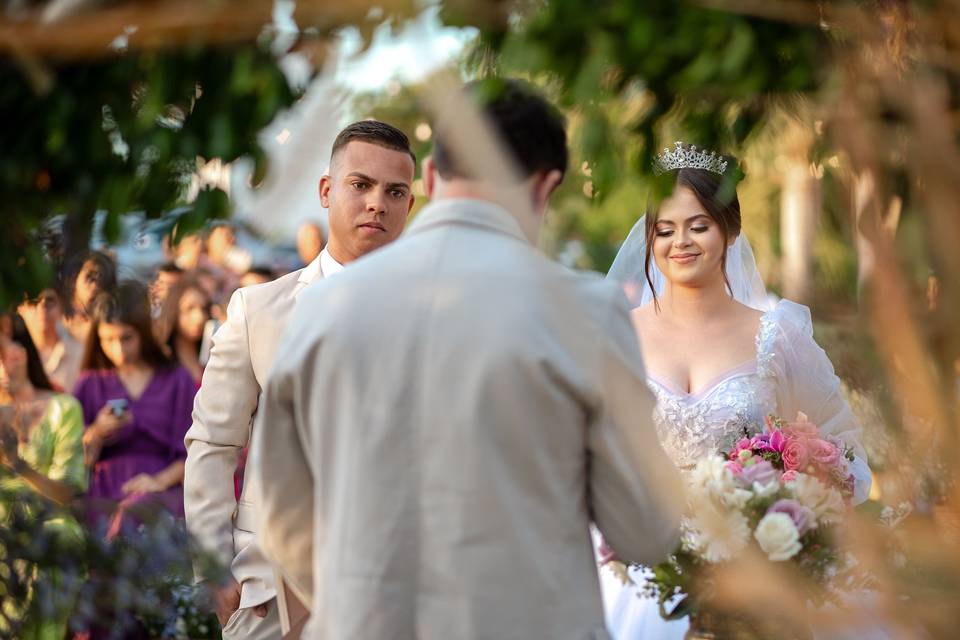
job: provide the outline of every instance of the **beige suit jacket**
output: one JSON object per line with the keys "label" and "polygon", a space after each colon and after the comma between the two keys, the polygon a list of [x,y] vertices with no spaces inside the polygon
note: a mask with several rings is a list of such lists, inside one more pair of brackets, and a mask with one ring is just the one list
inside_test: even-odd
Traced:
{"label": "beige suit jacket", "polygon": [[262,548],[311,605],[312,615],[303,637],[338,639],[451,638],[468,639],[607,638],[589,526],[594,521],[623,560],[652,563],[663,559],[679,538],[679,476],[659,445],[651,419],[653,405],[626,299],[616,287],[593,274],[576,274],[546,259],[525,241],[516,220],[505,210],[478,200],[447,200],[425,207],[402,240],[354,263],[348,271],[303,293],[268,382],[258,422],[271,427],[254,429],[254,471],[261,494],[258,515]]}
{"label": "beige suit jacket", "polygon": [[[264,284],[244,288],[235,292],[229,303],[226,323],[215,333],[212,349],[194,405],[193,423],[185,438],[187,453],[184,483],[184,503],[188,529],[203,548],[213,553],[224,566],[228,566],[242,587],[240,608],[249,607],[265,602],[277,595],[273,570],[258,548],[255,535],[256,475],[247,470],[240,500],[236,501],[233,480],[239,453],[249,443],[253,420],[261,401],[261,392],[288,320],[301,290],[315,280],[323,279],[318,258],[305,268]],[[205,578],[198,566],[198,578]]]}

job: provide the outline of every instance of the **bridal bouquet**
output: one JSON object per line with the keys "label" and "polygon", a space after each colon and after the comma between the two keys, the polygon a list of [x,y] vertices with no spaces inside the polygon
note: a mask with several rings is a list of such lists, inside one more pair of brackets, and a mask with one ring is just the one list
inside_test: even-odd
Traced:
{"label": "bridal bouquet", "polygon": [[[852,501],[854,482],[849,466],[854,454],[840,440],[822,436],[818,428],[801,413],[792,423],[770,416],[762,433],[752,436],[744,435],[729,451],[702,459],[687,476],[689,507],[680,546],[669,560],[650,568],[643,591],[659,601],[662,616],[670,620],[697,613],[711,592],[707,570],[722,570],[725,563],[732,563],[751,546],[772,563],[790,563],[813,580],[811,584],[823,584],[839,570],[844,558],[831,541],[830,529],[841,522]],[[608,563],[622,579],[628,576],[624,566]]]}

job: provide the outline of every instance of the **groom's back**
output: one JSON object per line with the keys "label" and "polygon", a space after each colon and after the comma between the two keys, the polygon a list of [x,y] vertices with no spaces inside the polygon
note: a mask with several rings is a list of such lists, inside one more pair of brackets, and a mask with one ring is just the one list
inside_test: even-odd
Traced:
{"label": "groom's back", "polygon": [[[315,548],[316,621],[333,637],[584,638],[602,629],[603,621],[588,528],[588,430],[603,408],[605,353],[619,348],[634,356],[638,347],[622,344],[626,337],[607,335],[611,318],[623,309],[617,289],[594,276],[577,275],[545,259],[521,239],[506,211],[478,201],[456,201],[427,208],[408,236],[304,294],[296,321],[305,338],[305,361],[290,364],[309,376],[307,387],[323,391],[305,401],[309,446],[319,494]],[[634,401],[637,430],[649,430],[650,394],[640,388]]]}

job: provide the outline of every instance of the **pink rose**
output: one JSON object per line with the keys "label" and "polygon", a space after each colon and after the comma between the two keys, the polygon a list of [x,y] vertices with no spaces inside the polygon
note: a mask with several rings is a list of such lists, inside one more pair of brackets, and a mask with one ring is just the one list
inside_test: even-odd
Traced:
{"label": "pink rose", "polygon": [[743,470],[743,466],[739,462],[731,460],[731,461],[726,462],[724,466],[729,470],[736,476],[740,474]]}
{"label": "pink rose", "polygon": [[815,464],[824,469],[828,469],[837,465],[840,458],[840,450],[833,444],[824,440],[816,439],[809,442],[810,456]]}
{"label": "pink rose", "polygon": [[810,454],[808,447],[807,440],[802,439],[790,439],[784,448],[782,455],[785,470],[801,471],[807,467],[810,459]]}
{"label": "pink rose", "polygon": [[781,476],[781,483],[785,484],[789,482],[793,481],[798,477],[798,472],[794,470],[789,470],[784,472]]}

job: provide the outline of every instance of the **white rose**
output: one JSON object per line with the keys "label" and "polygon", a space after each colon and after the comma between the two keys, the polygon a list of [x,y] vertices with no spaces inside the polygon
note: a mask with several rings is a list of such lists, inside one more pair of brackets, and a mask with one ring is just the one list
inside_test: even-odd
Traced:
{"label": "white rose", "polygon": [[742,489],[731,471],[725,467],[726,462],[721,456],[713,455],[699,461],[690,474],[689,479],[690,493],[692,497],[698,495],[709,497],[726,505],[741,508],[751,497],[750,492]]}
{"label": "white rose", "polygon": [[802,549],[799,539],[799,533],[790,516],[784,513],[769,513],[762,518],[755,531],[754,535],[762,549],[771,561],[785,561],[790,559]]}
{"label": "white rose", "polygon": [[826,486],[815,477],[805,474],[798,474],[790,484],[797,499],[800,503],[813,511],[816,515],[819,522],[826,523],[835,523],[840,521],[844,513],[845,507],[842,497],[839,492]]}
{"label": "white rose", "polygon": [[769,497],[775,494],[779,491],[780,487],[779,481],[775,480],[766,484],[762,484],[755,482],[753,484],[752,489],[755,495],[762,498]]}
{"label": "white rose", "polygon": [[750,530],[747,520],[741,512],[727,508],[708,499],[693,501],[691,515],[688,521],[690,538],[694,551],[709,563],[716,563],[730,560],[744,548],[749,540]]}

